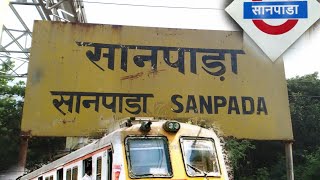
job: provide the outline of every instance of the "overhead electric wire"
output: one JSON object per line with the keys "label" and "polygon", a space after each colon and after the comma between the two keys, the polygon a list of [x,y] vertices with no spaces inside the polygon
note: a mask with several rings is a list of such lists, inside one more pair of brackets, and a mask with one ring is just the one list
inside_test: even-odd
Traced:
{"label": "overhead electric wire", "polygon": [[290,97],[318,97],[316,98],[320,97],[320,96],[316,96],[306,95],[287,95]]}
{"label": "overhead electric wire", "polygon": [[178,6],[174,6],[156,5],[138,4],[122,3],[106,2],[92,1],[80,0],[76,0],[72,2],[75,2],[95,4],[116,5],[121,6],[125,6],[142,7],[160,8],[177,9],[186,9],[203,10],[223,10],[224,12],[224,9],[218,8],[214,8],[200,7],[196,7]]}

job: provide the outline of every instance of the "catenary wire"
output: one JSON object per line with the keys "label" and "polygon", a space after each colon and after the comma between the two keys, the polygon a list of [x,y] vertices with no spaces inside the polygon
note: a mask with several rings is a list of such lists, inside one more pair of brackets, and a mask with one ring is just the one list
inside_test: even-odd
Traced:
{"label": "catenary wire", "polygon": [[218,8],[214,8],[200,7],[196,7],[178,6],[174,6],[156,5],[138,4],[123,3],[105,2],[92,1],[80,0],[76,0],[72,2],[80,2],[84,3],[99,4],[112,5],[125,6],[142,7],[159,8],[177,9],[186,9],[203,10],[219,10],[224,11],[224,9]]}

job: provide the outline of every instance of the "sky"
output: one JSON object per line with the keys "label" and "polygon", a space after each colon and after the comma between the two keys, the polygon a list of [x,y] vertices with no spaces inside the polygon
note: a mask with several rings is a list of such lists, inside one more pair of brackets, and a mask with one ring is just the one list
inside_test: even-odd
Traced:
{"label": "sky", "polygon": [[[155,27],[195,29],[236,31],[240,29],[223,9],[232,1],[228,0],[151,0],[83,0],[88,23],[125,25]],[[315,72],[320,72],[320,59],[317,51],[320,46],[320,20],[312,29],[306,33],[293,45],[283,55],[285,66],[285,72],[287,78],[309,74]],[[14,5],[26,23],[29,29],[32,29],[33,24],[33,20],[39,20],[41,19],[34,6],[28,6]],[[6,28],[23,29],[21,25],[12,12],[13,11],[9,11],[5,22]],[[27,71],[27,63],[17,60],[15,65],[23,67],[18,70],[22,73]],[[27,47],[31,47],[31,37],[27,35],[25,40],[21,40]],[[2,40],[2,45],[11,40],[8,36],[3,35]],[[12,45],[10,49],[18,49]],[[16,56],[21,58],[21,54]],[[20,35],[17,32],[16,36]]]}

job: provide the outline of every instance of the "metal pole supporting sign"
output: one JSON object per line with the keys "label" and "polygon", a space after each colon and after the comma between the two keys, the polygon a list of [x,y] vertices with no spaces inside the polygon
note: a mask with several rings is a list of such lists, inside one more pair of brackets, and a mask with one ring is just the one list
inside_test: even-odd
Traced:
{"label": "metal pole supporting sign", "polygon": [[287,176],[287,180],[294,180],[293,162],[292,149],[292,143],[294,142],[290,141],[286,141],[285,143],[285,147],[286,161],[286,166]]}

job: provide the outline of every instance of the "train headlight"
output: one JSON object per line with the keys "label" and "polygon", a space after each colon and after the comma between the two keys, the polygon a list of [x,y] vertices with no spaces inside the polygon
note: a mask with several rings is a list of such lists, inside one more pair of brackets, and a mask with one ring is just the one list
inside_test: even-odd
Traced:
{"label": "train headlight", "polygon": [[180,128],[180,124],[178,122],[174,121],[168,121],[164,123],[163,126],[164,130],[168,132],[177,132]]}

